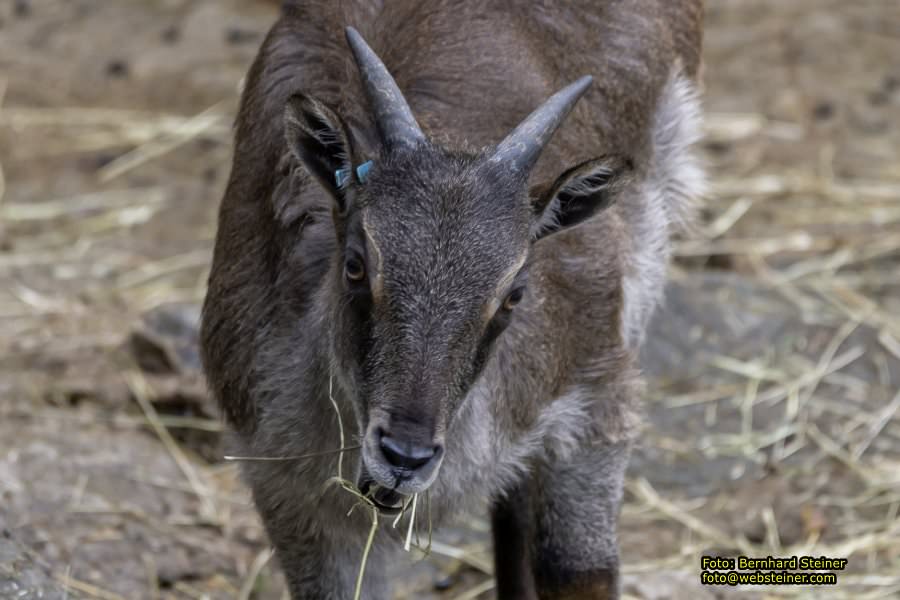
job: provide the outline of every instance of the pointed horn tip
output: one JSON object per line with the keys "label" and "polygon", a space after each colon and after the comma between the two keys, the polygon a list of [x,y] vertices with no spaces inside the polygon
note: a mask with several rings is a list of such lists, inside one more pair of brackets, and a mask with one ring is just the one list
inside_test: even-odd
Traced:
{"label": "pointed horn tip", "polygon": [[346,40],[354,58],[358,64],[362,61],[364,61],[369,57],[373,56],[377,57],[363,36],[359,33],[357,29],[348,25],[345,29],[345,34]]}
{"label": "pointed horn tip", "polygon": [[[559,90],[516,127],[498,146],[490,161],[496,162],[505,161],[509,163],[512,169],[527,172],[537,159],[546,143],[594,81],[592,75],[585,75]],[[529,129],[543,130],[543,140],[532,138],[533,134]]]}
{"label": "pointed horn tip", "polygon": [[586,75],[576,80],[568,87],[576,92],[579,96],[586,92],[588,88],[592,85],[593,81],[593,76],[589,75]]}
{"label": "pointed horn tip", "polygon": [[409,106],[396,82],[380,58],[355,28],[348,25],[345,29],[345,34],[352,55],[360,74],[364,90],[383,140],[388,146],[399,145],[414,145],[425,138]]}
{"label": "pointed horn tip", "polygon": [[347,26],[345,29],[345,36],[348,44],[355,55],[362,49],[368,46],[361,34],[352,26]]}

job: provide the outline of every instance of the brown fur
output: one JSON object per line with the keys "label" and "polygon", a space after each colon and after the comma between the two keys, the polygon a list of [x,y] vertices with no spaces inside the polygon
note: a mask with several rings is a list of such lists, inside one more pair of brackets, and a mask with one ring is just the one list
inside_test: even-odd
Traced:
{"label": "brown fur", "polygon": [[[203,325],[204,362],[211,388],[236,433],[235,442],[244,453],[283,456],[335,448],[338,430],[326,395],[331,377],[349,434],[369,440],[374,419],[402,415],[410,436],[437,436],[446,447],[440,472],[429,489],[437,521],[490,497],[497,544],[498,590],[501,598],[616,598],[619,567],[614,528],[639,389],[634,346],[627,343],[621,322],[625,300],[623,279],[642,268],[633,258],[647,222],[642,198],[655,173],[654,114],[675,72],[694,79],[700,66],[701,0],[620,0],[549,3],[515,0],[506,3],[288,1],[249,72],[238,119],[232,175],[223,201]],[[364,515],[344,516],[353,499],[334,490],[322,494],[322,483],[336,472],[334,456],[306,462],[252,464],[243,469],[296,598],[346,598],[367,528]],[[285,143],[285,105],[298,91],[322,104],[345,135],[351,165],[376,157],[376,169],[367,188],[336,199],[313,180]],[[432,309],[446,316],[478,299],[492,300],[503,276],[527,248],[528,292],[490,348],[486,363],[465,376],[469,348],[448,343],[462,331],[484,326],[483,309],[472,319],[445,317],[420,328],[437,332],[427,340],[402,337],[423,318],[398,282],[421,267],[423,281],[434,272]],[[413,156],[384,154],[342,32],[354,25],[388,67],[434,147]],[[362,384],[342,314],[342,256],[364,223],[385,265],[372,314],[382,340],[396,340],[374,361],[383,377]],[[555,90],[587,73],[596,81],[559,129],[529,178],[532,188],[482,166],[478,148],[493,146]],[[528,243],[532,205],[545,204],[548,190],[566,189],[559,175],[600,156],[634,171],[603,215]],[[382,561],[391,534],[380,534],[367,575],[367,598],[383,598]],[[438,253],[430,242],[453,228],[432,232],[430,223],[456,224],[471,240]],[[396,219],[410,205],[435,214]],[[346,463],[359,470],[359,456],[347,454]],[[410,257],[437,262],[426,269]]]}

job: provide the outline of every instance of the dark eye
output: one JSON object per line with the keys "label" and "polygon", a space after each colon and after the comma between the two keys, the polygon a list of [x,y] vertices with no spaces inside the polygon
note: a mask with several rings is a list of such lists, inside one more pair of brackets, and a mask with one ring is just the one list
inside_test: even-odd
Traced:
{"label": "dark eye", "polygon": [[344,266],[345,275],[348,280],[352,282],[361,282],[365,277],[365,268],[361,259],[356,256],[351,256],[346,259]]}
{"label": "dark eye", "polygon": [[509,311],[513,309],[522,299],[524,294],[524,289],[522,286],[511,291],[507,296],[504,301],[502,305],[503,310]]}

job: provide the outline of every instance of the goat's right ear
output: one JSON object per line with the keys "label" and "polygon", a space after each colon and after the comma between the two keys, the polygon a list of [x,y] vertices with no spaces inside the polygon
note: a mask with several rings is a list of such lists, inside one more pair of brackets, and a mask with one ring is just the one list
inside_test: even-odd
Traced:
{"label": "goat's right ear", "polygon": [[578,224],[603,210],[612,204],[621,189],[629,182],[632,165],[628,159],[618,156],[611,155],[586,161],[568,170],[558,177],[552,184],[531,189],[532,207],[535,217],[532,227],[533,238],[538,239]]}
{"label": "goat's right ear", "polygon": [[337,171],[351,168],[351,149],[348,131],[341,119],[327,106],[311,97],[298,93],[289,99],[285,111],[285,131],[287,144],[291,152],[333,197],[337,201],[339,211],[343,213],[346,209],[345,192],[338,183]]}

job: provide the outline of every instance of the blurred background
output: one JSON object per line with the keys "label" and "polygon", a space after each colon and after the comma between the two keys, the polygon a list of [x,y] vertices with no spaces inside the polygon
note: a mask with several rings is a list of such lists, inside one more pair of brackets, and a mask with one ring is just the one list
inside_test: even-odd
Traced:
{"label": "blurred background", "polygon": [[[282,598],[284,587],[234,465],[222,461],[219,415],[205,395],[196,352],[196,317],[204,293],[217,209],[230,168],[232,122],[240,81],[277,12],[277,2],[251,0],[1,0],[0,19],[0,597],[55,598]],[[703,149],[714,185],[696,237],[680,242],[668,302],[654,323],[642,364],[648,374],[647,425],[630,471],[621,523],[625,598],[900,598],[900,79],[900,3],[895,0],[708,0],[705,58],[707,134]],[[432,556],[402,558],[396,572],[398,598],[492,599],[488,523],[477,514],[438,534]],[[835,588],[712,588],[699,585],[699,555],[712,554],[753,556],[807,554],[851,559]]]}

